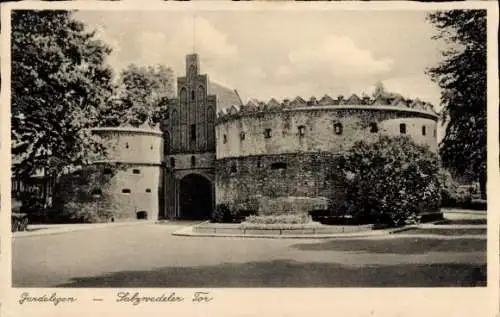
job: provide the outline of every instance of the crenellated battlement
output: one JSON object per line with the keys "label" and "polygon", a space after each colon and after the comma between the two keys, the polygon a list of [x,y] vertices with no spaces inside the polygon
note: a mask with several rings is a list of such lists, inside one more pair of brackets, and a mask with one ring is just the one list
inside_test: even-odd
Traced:
{"label": "crenellated battlement", "polygon": [[235,105],[229,108],[223,109],[217,113],[217,119],[223,121],[233,117],[237,117],[259,113],[287,111],[296,109],[305,110],[309,107],[312,109],[336,107],[349,108],[358,108],[369,109],[374,108],[411,110],[419,112],[424,112],[437,117],[437,113],[432,104],[416,99],[409,99],[397,94],[391,94],[379,95],[374,97],[364,96],[360,97],[354,94],[347,98],[341,95],[334,98],[326,94],[319,99],[313,96],[307,100],[299,96],[292,100],[286,99],[279,101],[273,98],[267,102],[264,102],[256,99],[252,99],[245,104],[239,106]]}

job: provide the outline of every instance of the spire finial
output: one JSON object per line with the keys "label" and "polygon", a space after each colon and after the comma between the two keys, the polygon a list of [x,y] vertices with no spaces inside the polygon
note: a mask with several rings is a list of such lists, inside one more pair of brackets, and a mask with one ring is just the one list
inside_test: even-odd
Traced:
{"label": "spire finial", "polygon": [[196,15],[193,15],[193,44],[192,42],[193,48],[193,53],[196,53]]}

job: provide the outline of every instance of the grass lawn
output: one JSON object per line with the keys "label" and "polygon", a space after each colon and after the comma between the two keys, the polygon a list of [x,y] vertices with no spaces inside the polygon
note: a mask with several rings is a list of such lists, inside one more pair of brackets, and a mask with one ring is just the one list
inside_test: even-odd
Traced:
{"label": "grass lawn", "polygon": [[484,235],[486,239],[487,232],[487,228],[416,228],[400,232],[400,234],[430,234],[450,236],[463,235]]}
{"label": "grass lawn", "polygon": [[297,244],[293,247],[303,250],[326,251],[367,252],[377,254],[423,254],[431,252],[485,252],[487,244],[485,239],[475,239],[471,238],[457,239],[441,239],[414,237],[416,238],[404,237],[397,237],[396,234],[394,238],[384,239],[351,239],[347,240],[337,239],[325,241],[321,243],[311,244]]}

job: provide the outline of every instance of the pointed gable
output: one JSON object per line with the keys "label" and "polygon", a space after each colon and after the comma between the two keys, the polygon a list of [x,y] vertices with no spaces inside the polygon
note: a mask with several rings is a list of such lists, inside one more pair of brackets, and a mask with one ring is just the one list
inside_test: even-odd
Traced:
{"label": "pointed gable", "polygon": [[269,109],[273,109],[280,108],[281,106],[279,102],[273,98],[267,103],[268,110]]}
{"label": "pointed gable", "polygon": [[383,95],[378,95],[372,104],[373,105],[388,105],[390,104],[387,99],[382,96]]}
{"label": "pointed gable", "polygon": [[307,102],[307,105],[312,106],[316,105],[317,104],[317,100],[316,97],[312,96]]}
{"label": "pointed gable", "polygon": [[257,111],[258,110],[258,106],[251,100],[250,99],[242,109],[242,111],[247,112],[245,113]]}
{"label": "pointed gable", "polygon": [[343,95],[339,95],[337,98],[337,104],[340,105],[341,105],[345,104],[345,100]]}
{"label": "pointed gable", "polygon": [[422,109],[422,103],[418,98],[414,100],[413,101],[410,105],[411,108],[418,109]]}
{"label": "pointed gable", "polygon": [[332,105],[334,103],[334,99],[329,96],[330,95],[325,94],[319,101],[318,103],[323,106],[330,105]]}
{"label": "pointed gable", "polygon": [[391,104],[392,106],[401,107],[407,107],[407,104],[404,98],[400,95],[397,96],[392,100]]}
{"label": "pointed gable", "polygon": [[362,101],[356,94],[352,94],[346,101],[346,104],[349,105],[359,105],[363,102]]}
{"label": "pointed gable", "polygon": [[293,108],[302,107],[306,105],[306,101],[302,98],[299,96],[294,99],[294,100],[290,102],[289,107]]}
{"label": "pointed gable", "polygon": [[240,109],[238,106],[234,105],[232,106],[231,107],[228,112],[229,112],[230,115],[233,115],[239,113]]}

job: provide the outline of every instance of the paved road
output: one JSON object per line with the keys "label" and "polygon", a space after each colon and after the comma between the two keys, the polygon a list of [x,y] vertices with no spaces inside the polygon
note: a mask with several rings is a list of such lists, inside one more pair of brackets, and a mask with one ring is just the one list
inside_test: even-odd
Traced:
{"label": "paved road", "polygon": [[329,240],[311,240],[179,237],[170,235],[187,224],[141,224],[107,227],[49,235],[16,237],[13,241],[13,286],[18,287],[283,287],[287,286],[300,287],[316,286],[327,287],[351,286],[356,287],[391,286],[483,286],[486,282],[486,240],[469,238],[459,239],[443,239],[393,236],[381,239]]}

